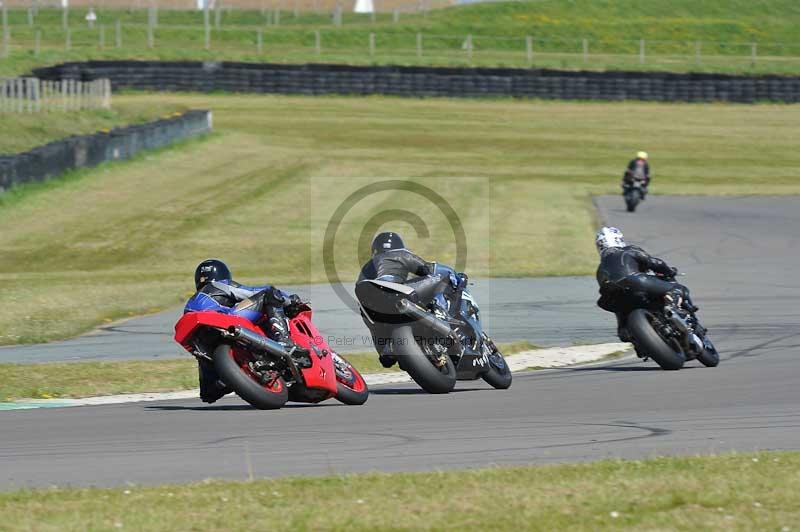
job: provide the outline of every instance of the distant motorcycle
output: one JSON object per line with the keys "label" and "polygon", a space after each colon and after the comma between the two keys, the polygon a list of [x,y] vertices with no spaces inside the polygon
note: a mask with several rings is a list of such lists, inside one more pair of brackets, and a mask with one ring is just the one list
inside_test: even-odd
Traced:
{"label": "distant motorcycle", "polygon": [[396,358],[401,369],[407,372],[419,386],[429,393],[448,393],[454,388],[456,380],[472,380],[481,378],[494,387],[500,389],[508,388],[512,381],[512,374],[501,352],[483,329],[478,304],[466,288],[467,277],[437,263],[434,273],[448,278],[452,289],[426,305],[420,301],[413,289],[403,284],[376,280],[365,280],[358,283],[355,290],[364,317],[371,324],[382,324],[392,330],[386,349]]}
{"label": "distant motorcycle", "polygon": [[294,307],[290,313],[289,326],[291,339],[299,346],[309,351],[309,355],[300,355],[267,337],[261,328],[243,317],[213,312],[190,312],[183,315],[175,326],[175,340],[196,358],[211,361],[221,380],[243,399],[258,409],[279,409],[288,401],[315,403],[334,397],[345,404],[362,405],[368,398],[368,388],[362,376],[350,363],[331,349],[311,320],[312,308],[305,303]]}
{"label": "distant motorcycle", "polygon": [[643,200],[647,191],[644,181],[635,177],[632,172],[627,171],[622,183],[623,195],[628,212],[634,212],[639,203]]}
{"label": "distant motorcycle", "polygon": [[[651,358],[664,370],[676,370],[681,368],[687,360],[697,359],[707,367],[716,367],[719,362],[719,355],[711,340],[695,315],[682,308],[678,302],[666,300],[653,301],[641,294],[629,295],[629,308],[633,309],[628,313],[626,322],[638,355],[644,358]],[[674,281],[674,277],[658,276],[669,281]]]}

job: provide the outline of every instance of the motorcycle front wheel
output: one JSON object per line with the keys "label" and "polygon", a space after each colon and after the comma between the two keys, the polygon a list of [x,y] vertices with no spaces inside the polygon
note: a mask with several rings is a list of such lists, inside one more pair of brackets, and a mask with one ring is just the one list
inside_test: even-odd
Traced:
{"label": "motorcycle front wheel", "polygon": [[710,339],[707,337],[703,339],[704,347],[704,351],[697,356],[697,359],[704,365],[708,367],[716,367],[719,363],[720,359],[719,354]]}
{"label": "motorcycle front wheel", "polygon": [[221,380],[241,398],[257,409],[268,410],[281,408],[288,400],[288,389],[282,377],[275,375],[264,384],[251,365],[252,360],[249,354],[245,351],[227,344],[221,344],[213,351],[214,366]]}
{"label": "motorcycle front wheel", "polygon": [[503,356],[498,349],[494,349],[486,355],[489,361],[489,370],[481,376],[485,382],[497,389],[505,389],[509,388],[512,382],[512,373]]}
{"label": "motorcycle front wheel", "polygon": [[401,368],[408,373],[411,377],[421,388],[429,393],[437,394],[448,393],[455,387],[457,372],[452,360],[446,355],[434,355],[430,346],[425,344],[427,337],[421,338],[422,345],[418,342],[410,325],[403,325],[394,330],[392,334],[392,344],[393,352]]}
{"label": "motorcycle front wheel", "polygon": [[368,386],[360,373],[345,359],[336,353],[333,354],[337,385],[336,399],[347,405],[361,405],[365,403],[369,396]]}

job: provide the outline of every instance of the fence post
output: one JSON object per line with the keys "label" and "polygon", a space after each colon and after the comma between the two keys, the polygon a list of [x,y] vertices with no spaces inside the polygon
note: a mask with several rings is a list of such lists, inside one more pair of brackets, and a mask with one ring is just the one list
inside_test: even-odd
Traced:
{"label": "fence post", "polygon": [[115,48],[122,48],[122,27],[121,20],[117,19],[115,25]]}
{"label": "fence post", "polygon": [[753,42],[751,46],[751,62],[752,66],[755,66],[757,57],[757,43]]}
{"label": "fence post", "polygon": [[588,50],[589,46],[588,43],[588,39],[584,38],[582,40],[582,49],[583,61],[584,63],[588,62]]}
{"label": "fence post", "polygon": [[25,102],[23,101],[24,91],[23,93],[24,85],[24,80],[20,78],[16,78],[15,81],[15,93],[16,108],[17,112],[23,112],[25,108]]}
{"label": "fence post", "polygon": [[533,40],[531,36],[526,36],[526,52],[527,62],[529,66],[533,64]]}
{"label": "fence post", "polygon": [[294,5],[293,14],[294,18],[298,18],[299,16],[299,9],[298,0],[294,0]]}
{"label": "fence post", "polygon": [[639,60],[640,64],[644,64],[645,62],[645,39],[640,39]]}
{"label": "fence post", "polygon": [[34,57],[38,57],[40,53],[41,41],[41,30],[37,29],[35,33],[34,50]]}
{"label": "fence post", "polygon": [[105,25],[100,24],[99,29],[99,45],[101,50],[105,49]]}
{"label": "fence post", "polygon": [[320,55],[321,53],[321,35],[320,30],[315,30],[315,51],[316,55]]}
{"label": "fence post", "polygon": [[7,7],[3,4],[1,18],[2,16],[2,57],[5,58],[9,57],[10,47],[10,28],[8,22],[8,18]]}
{"label": "fence post", "polygon": [[211,40],[210,17],[208,3],[206,3],[204,9],[204,46],[205,50],[210,50]]}
{"label": "fence post", "polygon": [[398,23],[400,19],[400,14],[399,9],[395,8],[393,11],[393,21],[394,23]]}
{"label": "fence post", "polygon": [[30,88],[30,96],[32,100],[33,111],[37,112],[37,113],[41,111],[41,101],[40,97],[41,87],[41,81],[37,78],[29,78]]}
{"label": "fence post", "polygon": [[473,50],[472,35],[468,33],[466,41],[466,48],[468,60],[471,65],[472,62],[473,54]]}
{"label": "fence post", "polygon": [[[154,48],[155,41],[154,36],[154,29],[152,16],[149,16],[148,24],[147,29],[147,47],[150,49]],[[150,10],[149,13],[153,13]]]}
{"label": "fence post", "polygon": [[257,54],[261,55],[263,51],[263,30],[258,28],[256,36]]}
{"label": "fence post", "polygon": [[417,33],[416,36],[416,46],[417,58],[421,60],[423,53],[423,38],[422,33]]}
{"label": "fence post", "polygon": [[334,11],[333,22],[336,27],[341,27],[342,23],[342,8],[341,4],[337,4]]}
{"label": "fence post", "polygon": [[69,25],[69,9],[67,5],[63,5],[62,10],[62,29],[67,30]]}
{"label": "fence post", "polygon": [[695,44],[695,60],[696,64],[700,64],[702,60],[702,41],[697,41]]}
{"label": "fence post", "polygon": [[68,27],[65,31],[65,50],[70,52],[71,48],[71,31]]}
{"label": "fence post", "polygon": [[221,4],[218,0],[215,4],[215,22],[214,20],[215,29],[219,30],[221,26]]}
{"label": "fence post", "polygon": [[373,57],[375,53],[375,34],[370,32],[369,37],[369,53],[370,57]]}
{"label": "fence post", "polygon": [[276,7],[274,11],[274,15],[273,20],[275,26],[279,26],[280,24],[281,12],[279,7]]}
{"label": "fence post", "polygon": [[33,8],[29,7],[27,11],[27,15],[28,25],[29,27],[33,27],[34,23],[34,15]]}

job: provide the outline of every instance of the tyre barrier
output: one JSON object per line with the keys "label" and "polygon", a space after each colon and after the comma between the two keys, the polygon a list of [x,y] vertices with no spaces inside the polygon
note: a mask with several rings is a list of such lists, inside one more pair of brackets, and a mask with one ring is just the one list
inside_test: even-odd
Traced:
{"label": "tyre barrier", "polygon": [[74,79],[87,81],[110,78],[115,89],[131,89],[155,91],[234,92],[315,95],[333,94],[354,95],[388,95],[418,97],[503,97],[578,100],[632,100],[674,102],[701,102],[720,101],[749,103],[759,101],[800,102],[800,77],[768,75],[759,76],[687,73],[603,71],[565,71],[540,69],[366,66],[315,64],[291,65],[259,63],[213,62],[112,61],[91,61],[62,64],[35,70],[31,75],[49,80]]}
{"label": "tyre barrier", "polygon": [[143,150],[164,147],[182,139],[210,131],[212,126],[212,116],[209,110],[192,110],[184,113],[176,113],[162,119],[143,124],[117,128],[88,135],[73,136],[44,145],[25,152],[8,156],[0,156],[0,193],[15,185],[30,182],[42,181],[76,168],[92,167],[108,161],[128,159]]}

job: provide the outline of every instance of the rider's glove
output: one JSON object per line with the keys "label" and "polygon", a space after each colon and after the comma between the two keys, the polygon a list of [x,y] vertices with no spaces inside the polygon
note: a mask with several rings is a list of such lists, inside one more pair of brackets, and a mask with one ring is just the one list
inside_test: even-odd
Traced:
{"label": "rider's glove", "polygon": [[678,269],[674,267],[670,267],[670,276],[672,277],[676,277],[678,274]]}

